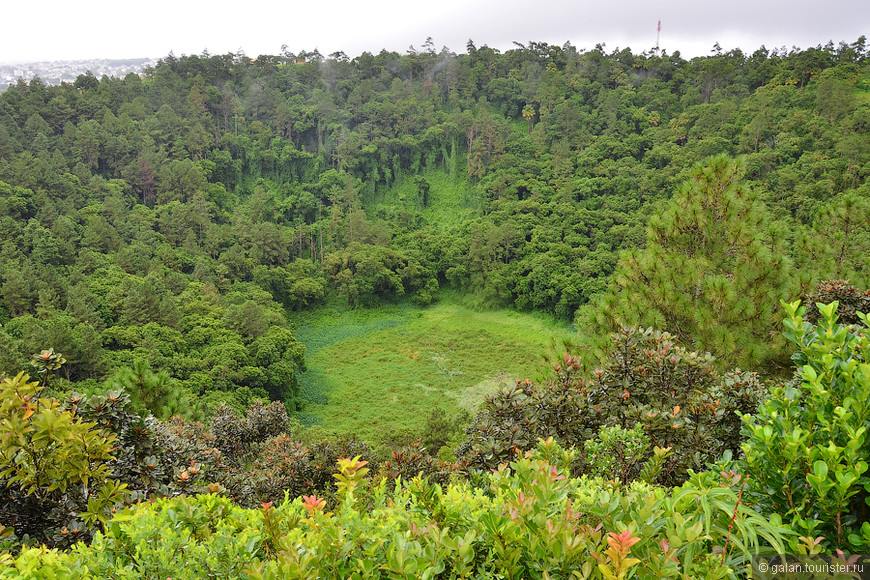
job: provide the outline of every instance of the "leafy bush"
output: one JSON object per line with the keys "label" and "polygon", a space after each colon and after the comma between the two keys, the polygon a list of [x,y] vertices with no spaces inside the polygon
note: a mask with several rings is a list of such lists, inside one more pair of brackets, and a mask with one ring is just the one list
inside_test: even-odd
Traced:
{"label": "leafy bush", "polygon": [[288,430],[290,425],[290,420],[283,404],[279,402],[273,402],[267,405],[257,402],[250,406],[244,419],[237,417],[232,409],[226,405],[219,406],[211,423],[211,433],[215,439],[215,446],[219,449],[232,461],[240,462],[255,449],[257,445]]}
{"label": "leafy bush", "polygon": [[327,511],[325,500],[315,495],[249,509],[234,506],[228,499],[211,495],[166,499],[140,504],[116,516],[90,546],[78,545],[69,553],[27,551],[0,564],[0,578],[18,578],[16,570],[40,568],[41,578],[142,578],[186,580],[205,578],[268,580],[283,578],[579,578],[583,579],[648,578],[735,578],[744,573],[751,554],[766,548],[782,554],[788,533],[774,517],[770,522],[739,501],[739,487],[731,474],[692,473],[685,484],[671,491],[637,483],[625,488],[599,479],[571,479],[566,472],[572,456],[552,442],[540,442],[536,451],[486,476],[486,490],[472,489],[466,483],[443,487],[419,478],[404,482],[390,493],[385,481],[361,488],[366,469],[358,458],[341,460],[337,476],[340,502],[334,511]]}
{"label": "leafy bush", "polygon": [[618,481],[625,485],[634,479],[650,446],[649,439],[643,432],[641,424],[637,424],[631,429],[625,429],[617,425],[600,428],[597,438],[585,441],[586,460],[590,475]]}
{"label": "leafy bush", "polygon": [[843,280],[828,280],[820,283],[814,292],[807,296],[805,302],[809,306],[807,310],[807,320],[815,324],[819,322],[822,316],[816,304],[830,304],[835,301],[838,303],[837,313],[839,323],[844,324],[861,324],[857,312],[870,313],[870,290],[860,291],[854,286]]}
{"label": "leafy bush", "polygon": [[43,388],[23,373],[0,381],[0,522],[11,525],[19,539],[26,543],[34,541],[53,546],[66,546],[76,541],[88,539],[93,531],[107,519],[107,512],[126,494],[125,485],[112,479],[109,464],[113,457],[115,438],[95,423],[85,421],[66,410],[54,399],[39,397]]}
{"label": "leafy bush", "polygon": [[182,580],[200,578],[245,578],[244,570],[257,555],[265,556],[260,513],[256,510],[247,510],[233,505],[228,498],[211,495],[158,500],[152,503],[135,506],[110,524],[105,535],[97,535],[91,547],[77,546],[69,555],[68,562],[83,561],[96,578],[138,579],[142,578]]}
{"label": "leafy bush", "polygon": [[402,479],[408,480],[421,476],[434,483],[445,486],[454,470],[454,466],[435,457],[423,446],[421,442],[417,441],[392,452],[392,457],[382,464],[382,474],[390,480]]}
{"label": "leafy bush", "polygon": [[[554,366],[555,377],[540,387],[528,380],[519,382],[515,387],[487,397],[482,408],[466,431],[468,437],[456,451],[473,468],[491,469],[530,448],[536,440],[553,436],[562,445],[582,448],[585,442],[595,438],[600,428],[616,425],[626,430],[640,424],[652,447],[672,448],[673,453],[663,467],[662,480],[671,483],[684,481],[689,469],[700,470],[727,451],[740,452],[740,421],[738,413],[753,412],[765,391],[756,374],[736,370],[720,376],[713,367],[714,358],[708,353],[691,352],[677,344],[672,336],[666,333],[623,326],[611,339],[611,346],[603,367],[584,378],[579,358],[566,355],[561,363]],[[631,466],[621,466],[620,471],[632,472]],[[652,457],[649,449],[643,459]],[[638,465],[640,458],[629,461]]]}
{"label": "leafy bush", "polygon": [[310,451],[299,442],[291,440],[287,434],[282,434],[267,441],[262,447],[256,459],[249,470],[240,479],[248,482],[253,496],[247,504],[252,505],[279,500],[286,494],[292,498],[316,492],[315,482],[320,480],[318,471],[312,463]]}
{"label": "leafy bush", "polygon": [[787,312],[785,337],[798,348],[793,358],[798,365],[795,380],[774,389],[755,415],[743,416],[747,441],[743,444],[745,472],[752,474],[747,496],[766,513],[782,513],[802,536],[810,538],[823,537],[825,547],[861,552],[870,548],[870,479],[866,475],[870,458],[867,434],[870,424],[870,333],[867,316],[857,314],[863,325],[859,328],[837,324],[837,301],[827,305],[817,304],[822,319],[817,327],[804,320],[805,308],[795,302],[784,306]]}

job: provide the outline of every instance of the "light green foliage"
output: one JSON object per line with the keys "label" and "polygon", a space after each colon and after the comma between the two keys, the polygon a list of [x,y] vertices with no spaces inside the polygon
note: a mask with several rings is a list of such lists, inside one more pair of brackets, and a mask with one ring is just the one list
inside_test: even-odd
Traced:
{"label": "light green foliage", "polygon": [[585,442],[586,461],[589,466],[589,472],[591,476],[615,480],[625,484],[631,481],[630,475],[646,455],[650,445],[649,439],[643,432],[641,424],[637,424],[631,429],[625,429],[617,425],[600,428],[596,439],[590,439]]}
{"label": "light green foliage", "polygon": [[339,459],[338,464],[339,472],[335,474],[337,491],[338,497],[343,509],[349,509],[353,508],[355,500],[355,493],[365,482],[365,476],[370,470],[364,467],[369,462],[361,460],[361,456],[357,456],[352,459]]}
{"label": "light green foliage", "polygon": [[197,416],[197,405],[190,393],[179,388],[165,371],[156,373],[152,372],[147,363],[141,359],[135,359],[132,368],[126,367],[119,370],[108,382],[111,389],[121,389],[129,395],[136,411],[144,415],[150,413],[160,419],[167,419],[175,415],[190,416]]}
{"label": "light green foliage", "polygon": [[84,563],[71,560],[67,553],[61,552],[55,549],[48,549],[44,547],[35,547],[31,548],[24,548],[14,559],[9,553],[0,553],[0,579],[5,580],[90,580],[94,578]]}
{"label": "light green foliage", "polygon": [[745,415],[743,419],[748,438],[743,447],[745,471],[751,474],[749,495],[765,513],[780,513],[803,536],[814,538],[821,536],[826,547],[860,553],[870,547],[870,525],[866,516],[870,498],[870,479],[867,475],[870,449],[867,444],[867,433],[870,428],[870,385],[870,336],[866,315],[861,317],[863,324],[856,328],[837,324],[837,302],[818,306],[822,317],[817,326],[804,321],[804,307],[796,302],[783,305],[787,312],[785,337],[798,349],[793,357],[799,366],[794,380],[774,389],[755,416]]}
{"label": "light green foliage", "polygon": [[839,196],[820,209],[811,226],[803,228],[796,240],[798,262],[804,271],[815,275],[815,280],[842,279],[866,287],[870,284],[870,277],[864,257],[870,252],[870,200],[853,190]]}
{"label": "light green foliage", "polygon": [[[641,484],[623,487],[597,479],[570,479],[565,469],[570,460],[553,442],[541,442],[537,451],[485,477],[486,492],[464,485],[438,486],[419,478],[403,482],[390,494],[384,482],[374,484],[352,505],[346,502],[334,512],[327,511],[323,499],[313,495],[251,510],[233,506],[227,499],[209,495],[164,499],[136,506],[118,515],[90,546],[79,545],[69,554],[27,552],[11,561],[20,567],[39,561],[45,573],[74,578],[85,566],[93,577],[193,580],[212,575],[223,579],[274,580],[281,578],[373,578],[394,577],[435,578],[624,578],[737,578],[754,552],[765,547],[782,554],[787,531],[776,521],[769,522],[739,501],[729,479],[716,474],[697,474],[681,487],[670,491]],[[349,477],[350,459],[342,472]]]}
{"label": "light green foliage", "polygon": [[114,438],[97,428],[96,424],[83,421],[71,412],[64,410],[56,400],[40,396],[41,387],[22,372],[15,377],[0,381],[0,499],[0,521],[13,525],[20,540],[34,540],[52,545],[67,545],[73,541],[87,538],[96,525],[105,522],[108,512],[125,494],[125,486],[112,480],[108,462],[113,459]]}
{"label": "light green foliage", "polygon": [[121,579],[143,578],[189,580],[211,576],[224,579],[245,578],[244,570],[264,548],[260,514],[255,510],[245,510],[234,505],[226,498],[210,495],[159,501],[135,507],[110,522],[104,535],[98,535],[90,547],[79,545],[69,555],[71,562],[78,560],[85,562],[95,578],[115,577]]}
{"label": "light green foliage", "polygon": [[336,433],[353,433],[376,443],[389,431],[401,429],[419,432],[427,415],[437,406],[449,416],[462,410],[473,411],[483,394],[493,391],[530,371],[529,361],[536,361],[552,349],[551,343],[570,339],[572,333],[564,327],[531,315],[505,311],[478,312],[453,304],[443,303],[423,309],[404,307],[383,307],[377,310],[346,310],[324,309],[303,320],[297,335],[308,348],[307,371],[301,375],[301,392],[306,401],[304,420],[317,423]]}
{"label": "light green foliage", "polygon": [[743,180],[745,169],[743,161],[716,156],[693,168],[690,179],[678,191],[664,212],[650,219],[645,249],[627,251],[621,258],[611,289],[593,316],[596,324],[610,330],[620,322],[672,329],[680,340],[699,349],[717,353],[723,362],[749,367],[768,362],[779,355],[779,345],[770,338],[776,323],[776,301],[789,295],[793,285],[782,233],[770,229],[764,205]]}

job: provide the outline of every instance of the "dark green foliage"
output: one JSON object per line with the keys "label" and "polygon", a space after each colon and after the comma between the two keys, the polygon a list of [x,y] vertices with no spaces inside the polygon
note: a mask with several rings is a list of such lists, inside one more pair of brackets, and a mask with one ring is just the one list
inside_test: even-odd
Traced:
{"label": "dark green foliage", "polygon": [[259,455],[246,475],[252,492],[252,504],[279,500],[286,493],[291,497],[298,497],[316,492],[315,482],[322,478],[317,468],[312,464],[310,451],[301,443],[293,440],[286,434],[282,434],[267,441],[262,447]]}
{"label": "dark green foliage", "polygon": [[[747,177],[783,224],[794,230],[846,191],[861,198],[870,147],[865,94],[868,89],[866,52],[859,42],[783,52],[760,49],[751,54],[737,50],[687,62],[677,55],[575,50],[574,46],[516,47],[503,53],[486,47],[458,55],[446,51],[434,60],[386,52],[349,59],[338,55],[298,65],[281,56],[253,60],[228,56],[165,58],[143,79],[79,78],[88,87],[19,83],[2,94],[0,212],[6,219],[0,275],[4,284],[4,306],[13,317],[36,310],[40,289],[52,288],[61,306],[73,295],[44,274],[92,276],[86,249],[144,280],[129,284],[120,303],[100,308],[104,323],[165,321],[172,312],[153,276],[157,262],[183,276],[214,283],[221,292],[234,282],[258,278],[282,305],[302,309],[323,299],[319,273],[299,275],[287,268],[299,258],[318,268],[328,255],[356,243],[384,245],[405,254],[404,231],[446,234],[450,242],[413,257],[439,281],[474,291],[483,301],[549,311],[565,318],[603,289],[620,250],[643,244],[643,227],[654,203],[667,198],[692,164],[713,153],[746,154]],[[442,251],[452,256],[449,265],[422,259]],[[254,275],[260,266],[275,276]]]}
{"label": "dark green foliage", "polygon": [[418,441],[393,451],[391,458],[381,464],[381,473],[391,480],[401,477],[401,479],[407,481],[419,476],[434,484],[445,485],[449,482],[451,475],[455,470],[455,466],[438,459]]}
{"label": "dark green foliage", "polygon": [[270,292],[275,300],[292,310],[305,310],[317,305],[323,300],[326,290],[326,282],[315,264],[305,260],[299,259],[285,267],[273,267],[259,266],[255,268],[253,273],[254,281],[264,289]]}
{"label": "dark green foliage", "polygon": [[[652,447],[672,448],[673,456],[663,465],[662,478],[666,482],[684,481],[688,469],[702,469],[726,452],[739,453],[741,440],[739,434],[740,420],[738,414],[754,410],[766,392],[755,374],[734,371],[720,376],[714,369],[712,355],[690,351],[678,345],[669,334],[623,326],[612,338],[604,366],[584,377],[579,359],[567,355],[560,364],[554,365],[555,376],[539,387],[529,380],[518,382],[516,387],[487,397],[481,410],[466,430],[467,438],[456,451],[474,468],[493,468],[532,447],[537,440],[552,437],[562,445],[580,447],[597,436],[601,427],[617,426],[628,430],[639,424]],[[620,473],[636,475],[642,466],[640,457],[627,460],[630,465],[619,465]],[[644,449],[643,461],[651,455],[653,449]]]}
{"label": "dark green foliage", "polygon": [[232,409],[226,405],[222,405],[217,408],[211,423],[211,434],[214,438],[215,446],[228,458],[236,463],[245,459],[260,444],[288,430],[290,422],[285,408],[280,402],[274,402],[268,405],[256,403],[249,408],[244,418],[237,417]]}
{"label": "dark green foliage", "polygon": [[821,319],[821,313],[818,308],[817,304],[829,304],[833,302],[838,302],[837,314],[840,324],[862,324],[857,313],[870,313],[870,290],[863,291],[859,290],[854,286],[843,280],[827,280],[821,282],[814,291],[806,297],[806,302],[809,306],[807,316],[807,321],[818,324]]}
{"label": "dark green foliage", "polygon": [[114,476],[124,483],[135,498],[142,499],[156,493],[166,495],[171,494],[175,466],[172,460],[172,442],[166,427],[152,417],[145,418],[134,410],[129,394],[121,390],[115,390],[102,395],[83,395],[76,393],[70,394],[66,405],[74,415],[86,421],[91,421],[115,437],[116,445],[113,458],[108,464]]}
{"label": "dark green foliage", "polygon": [[[254,506],[262,503],[281,501],[287,492],[292,497],[300,497],[305,494],[316,494],[333,502],[335,491],[335,465],[340,460],[359,456],[373,458],[374,454],[370,446],[355,438],[321,440],[307,443],[292,439],[288,433],[282,433],[257,446],[250,465],[237,470],[232,470],[224,480],[229,492],[243,504]],[[377,465],[370,460],[368,464],[377,470]]]}
{"label": "dark green foliage", "polygon": [[348,306],[371,306],[382,300],[389,301],[407,295],[412,296],[415,301],[424,304],[431,303],[439,285],[430,272],[415,259],[408,257],[397,251],[378,246],[353,244],[345,250],[328,255],[324,265],[324,269],[340,292],[347,297]]}
{"label": "dark green foliage", "polygon": [[[293,497],[314,493],[331,499],[334,489],[334,466],[339,459],[359,456],[374,458],[371,446],[355,438],[302,440],[292,437],[290,421],[283,405],[275,401],[266,405],[258,402],[251,405],[244,416],[239,416],[226,405],[218,405],[216,414],[207,425],[175,418],[166,423],[148,420],[145,439],[125,450],[131,461],[119,466],[119,472],[132,479],[131,488],[140,480],[150,484],[134,488],[146,496],[150,494],[165,495],[220,490],[243,505],[256,506],[266,502],[280,501],[286,492]],[[137,474],[144,469],[150,479]]]}
{"label": "dark green foliage", "polygon": [[312,461],[317,471],[317,477],[314,482],[314,487],[322,492],[327,493],[331,490],[334,483],[332,475],[335,471],[334,467],[340,458],[346,459],[360,456],[368,462],[370,472],[377,472],[378,466],[373,450],[369,444],[354,436],[350,435],[338,438],[324,439],[308,443]]}
{"label": "dark green foliage", "polygon": [[166,496],[222,491],[244,505],[255,506],[265,502],[280,501],[288,491],[293,497],[313,493],[331,498],[334,490],[333,467],[338,459],[360,455],[372,458],[373,452],[368,445],[354,438],[316,441],[305,443],[291,439],[289,418],[283,405],[278,402],[252,404],[242,418],[226,405],[220,405],[207,425],[175,417],[166,422],[136,414],[128,394],[116,390],[103,395],[70,395],[69,410],[78,420],[87,420],[109,433],[116,444],[113,457],[103,463],[137,500]]}
{"label": "dark green foliage", "polygon": [[442,409],[435,407],[428,415],[419,434],[419,442],[423,449],[434,457],[440,456],[442,449],[449,450],[455,443],[457,438],[462,432],[465,425],[470,419],[468,412],[463,410],[455,416],[451,416]]}

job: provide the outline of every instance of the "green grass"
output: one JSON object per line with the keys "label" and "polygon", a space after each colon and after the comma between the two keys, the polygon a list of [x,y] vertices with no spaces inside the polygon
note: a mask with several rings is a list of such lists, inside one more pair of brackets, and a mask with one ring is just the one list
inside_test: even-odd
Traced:
{"label": "green grass", "polygon": [[307,403],[299,418],[303,424],[321,426],[328,431],[341,434],[353,433],[375,443],[386,433],[395,429],[417,430],[432,409],[439,408],[451,415],[462,409],[474,411],[484,395],[523,378],[535,378],[546,373],[547,360],[560,355],[563,341],[573,338],[573,330],[541,316],[506,310],[474,311],[458,304],[442,303],[430,307],[394,306],[377,309],[346,310],[330,307],[312,312],[299,322],[297,336],[308,348],[307,361],[308,371],[301,376],[302,394]]}
{"label": "green grass", "polygon": [[366,196],[365,204],[370,216],[374,215],[379,206],[394,207],[404,207],[409,210],[421,212],[427,223],[436,225],[442,228],[448,228],[478,216],[481,208],[480,198],[473,194],[467,183],[464,170],[456,177],[451,177],[448,172],[437,169],[427,169],[420,174],[430,183],[429,204],[425,209],[420,207],[418,201],[418,189],[414,175],[402,174],[393,186]]}

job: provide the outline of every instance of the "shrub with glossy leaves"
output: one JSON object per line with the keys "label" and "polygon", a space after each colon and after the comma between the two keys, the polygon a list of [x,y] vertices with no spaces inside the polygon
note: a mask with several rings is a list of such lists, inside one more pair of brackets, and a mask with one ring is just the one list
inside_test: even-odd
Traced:
{"label": "shrub with glossy leaves", "polygon": [[222,404],[217,409],[211,424],[211,432],[215,439],[216,446],[229,457],[237,461],[252,452],[255,446],[288,430],[290,425],[290,421],[283,403],[273,402],[267,405],[255,401],[249,408],[244,418],[238,417],[230,407]]}
{"label": "shrub with glossy leaves", "polygon": [[405,480],[409,480],[420,475],[433,482],[445,486],[454,470],[454,466],[432,456],[419,440],[415,442],[393,451],[390,459],[384,462],[381,467],[381,473],[391,480],[395,480],[400,477]]}
{"label": "shrub with glossy leaves", "polygon": [[317,494],[246,510],[213,495],[164,499],[135,506],[112,521],[91,546],[78,545],[72,553],[28,552],[0,564],[0,579],[17,578],[14,571],[39,565],[44,578],[85,578],[84,568],[98,578],[198,580],[204,578],[260,580],[334,578],[503,578],[612,580],[622,578],[696,578],[704,580],[736,578],[745,573],[750,556],[764,547],[782,554],[787,531],[776,518],[767,520],[739,501],[739,485],[731,474],[692,473],[686,483],[673,491],[638,483],[626,487],[596,479],[572,479],[567,472],[571,454],[552,442],[540,442],[535,451],[485,476],[485,492],[462,483],[444,487],[417,477],[391,490],[384,482],[368,485],[365,503],[359,502],[364,461],[346,458],[339,464],[340,505],[332,510]]}
{"label": "shrub with glossy leaves", "polygon": [[284,433],[267,441],[262,447],[250,470],[243,477],[250,485],[252,496],[249,505],[281,500],[286,492],[291,499],[315,492],[315,483],[319,478],[319,474],[312,463],[310,451],[299,442],[291,440],[288,434]]}
{"label": "shrub with glossy leaves", "polygon": [[579,359],[566,355],[561,363],[554,366],[555,376],[540,387],[528,380],[519,382],[516,387],[487,397],[482,408],[466,432],[469,438],[456,450],[474,468],[493,468],[532,446],[536,440],[553,436],[561,445],[582,447],[584,442],[594,438],[602,426],[618,425],[626,430],[640,424],[652,447],[672,448],[673,454],[663,467],[662,480],[669,483],[684,481],[688,469],[701,469],[727,451],[740,452],[740,420],[736,411],[754,410],[765,391],[755,374],[736,370],[721,376],[715,371],[712,354],[692,352],[679,345],[669,333],[624,326],[612,335],[610,348],[604,366],[584,377]]}
{"label": "shrub with glossy leaves", "polygon": [[798,365],[795,380],[775,388],[756,414],[743,416],[746,434],[744,470],[752,475],[747,496],[766,512],[782,514],[804,538],[820,538],[825,548],[838,548],[851,552],[865,553],[870,547],[870,479],[867,475],[870,453],[867,434],[870,429],[870,326],[865,315],[859,313],[860,327],[837,324],[837,302],[817,306],[822,318],[817,326],[805,321],[805,309],[797,302],[784,305],[787,313],[785,337],[798,348],[793,358]]}
{"label": "shrub with glossy leaves", "polygon": [[862,291],[844,280],[827,280],[819,283],[815,291],[808,295],[805,301],[807,308],[806,316],[808,321],[818,324],[821,319],[821,314],[816,304],[830,304],[836,300],[838,304],[837,310],[838,320],[841,324],[861,324],[857,312],[870,313],[870,290]]}
{"label": "shrub with glossy leaves", "polygon": [[65,546],[80,540],[87,540],[95,529],[105,521],[109,510],[125,496],[125,485],[113,480],[109,465],[113,458],[115,439],[96,423],[82,420],[54,399],[40,397],[42,388],[22,372],[15,377],[0,381],[0,523],[13,527],[18,538],[24,542],[35,541],[53,546]]}

